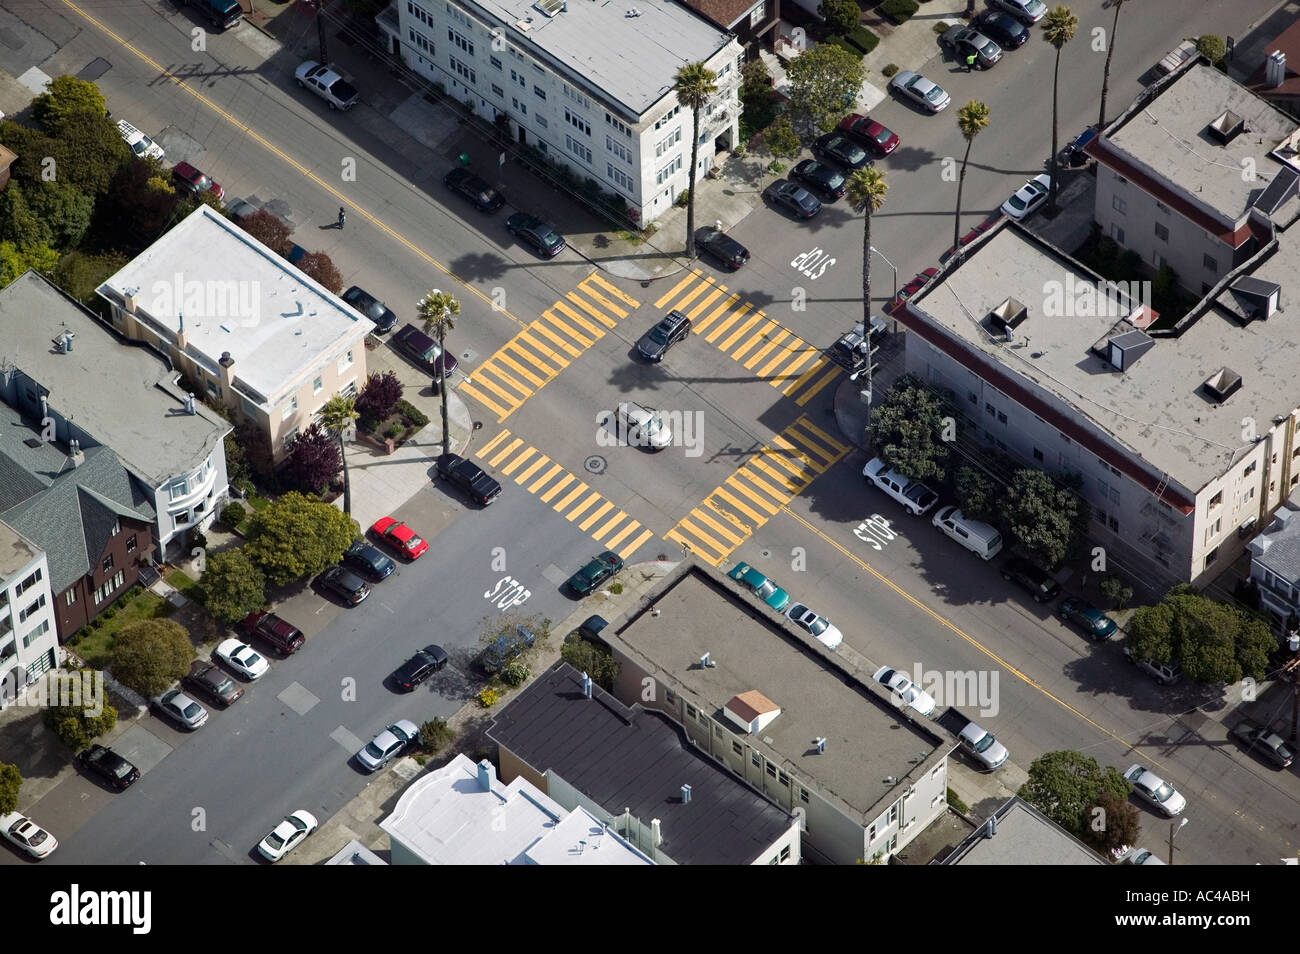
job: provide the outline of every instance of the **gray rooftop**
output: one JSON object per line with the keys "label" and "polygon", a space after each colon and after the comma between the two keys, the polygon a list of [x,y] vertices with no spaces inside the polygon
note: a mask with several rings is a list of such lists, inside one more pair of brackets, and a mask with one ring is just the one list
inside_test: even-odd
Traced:
{"label": "gray rooftop", "polygon": [[[1156,337],[1154,346],[1122,373],[1090,349],[1094,342],[1133,330],[1129,323],[1112,315],[1045,315],[1047,287],[1096,282],[1097,276],[1017,227],[1004,223],[940,283],[929,288],[911,304],[971,347],[1055,395],[1152,467],[1194,493],[1225,471],[1251,445],[1243,441],[1241,421],[1248,416],[1263,423],[1300,405],[1300,382],[1293,371],[1300,359],[1300,328],[1283,315],[1243,326],[1218,309],[1202,316],[1177,337]],[[1028,318],[1015,328],[1015,347],[987,334],[978,323],[1010,296],[1028,307]],[[1243,376],[1243,386],[1219,405],[1210,399],[1200,386],[1224,365]]]}
{"label": "gray rooftop", "polygon": [[0,492],[0,518],[46,552],[52,592],[58,594],[87,573],[104,548],[116,519],[129,517],[151,525],[156,517],[147,497],[111,449],[101,446],[86,448],[81,466],[73,467],[68,456],[55,445],[37,441],[34,448],[25,442],[38,434],[13,409],[0,403]]}
{"label": "gray rooftop", "polygon": [[361,342],[374,326],[328,290],[207,206],[202,205],[101,285],[97,291],[108,300],[120,305],[128,293],[135,293],[138,311],[173,343],[183,321],[188,341],[186,353],[215,376],[223,352],[233,355],[236,385],[255,403],[267,408],[278,405],[293,384],[351,341]]}
{"label": "gray rooftop", "polygon": [[[177,374],[159,353],[138,343],[129,343],[39,275],[29,270],[0,292],[0,365],[8,363],[49,391],[49,407],[72,422],[97,443],[110,446],[126,466],[151,487],[158,487],[199,467],[230,430],[230,425],[196,399],[196,414],[183,411],[184,392],[172,382]],[[65,330],[73,332],[72,351],[64,354],[51,343]],[[112,382],[111,399],[106,399],[106,379]]]}
{"label": "gray rooftop", "polygon": [[[1245,217],[1252,203],[1265,190],[1279,166],[1268,154],[1297,128],[1296,121],[1211,66],[1201,63],[1189,68],[1142,108],[1133,110],[1127,122],[1107,134],[1112,145],[1182,189],[1190,197],[1234,224]],[[1224,145],[1206,130],[1227,109],[1245,121],[1245,131]],[[1258,174],[1252,181],[1242,175],[1244,159],[1253,162]]]}
{"label": "gray rooftop", "polygon": [[[596,686],[591,699],[583,696],[578,672],[562,661],[538,677],[495,718],[487,735],[540,773],[551,772],[615,817],[626,808],[645,825],[660,818],[663,841],[659,850],[679,864],[751,864],[793,824],[790,816],[740,779],[697,750],[674,721],[661,712],[636,706],[629,708]],[[692,800],[684,805],[679,798],[682,784],[692,785]]]}
{"label": "gray rooftop", "polygon": [[41,550],[29,541],[15,529],[7,524],[0,522],[0,585],[3,585],[18,575],[40,556]]}
{"label": "gray rooftop", "polygon": [[[755,689],[781,709],[781,714],[747,742],[764,753],[770,761],[786,766],[805,785],[868,821],[874,821],[882,800],[907,789],[909,773],[927,771],[954,746],[909,721],[882,697],[877,697],[836,665],[839,657],[785,635],[749,604],[714,582],[705,569],[690,565],[664,579],[664,588],[651,603],[661,614],[643,613],[611,638],[646,671],[711,714],[724,729],[730,725],[720,711],[736,695]],[[826,752],[818,755],[811,740],[827,738]],[[714,666],[702,668],[695,664],[707,651]]]}
{"label": "gray rooftop", "polygon": [[[566,9],[549,18],[530,0],[457,0],[457,5],[505,25],[508,39],[526,49],[532,45],[569,71],[573,80],[585,81],[639,117],[670,92],[677,69],[689,63],[706,61],[729,42],[731,36],[688,8],[666,0],[650,0],[596,3],[591,0],[567,0]],[[641,15],[629,16],[629,10],[638,10]]]}
{"label": "gray rooftop", "polygon": [[1101,856],[1018,797],[1014,797],[994,812],[995,828],[991,835],[987,821],[966,838],[947,858],[934,863],[949,865],[1005,865],[1048,866],[1108,864]]}
{"label": "gray rooftop", "polygon": [[1300,584],[1300,520],[1297,516],[1300,511],[1300,494],[1293,493],[1291,498],[1275,512],[1269,526],[1252,540],[1248,545],[1255,561],[1263,567],[1289,583]]}

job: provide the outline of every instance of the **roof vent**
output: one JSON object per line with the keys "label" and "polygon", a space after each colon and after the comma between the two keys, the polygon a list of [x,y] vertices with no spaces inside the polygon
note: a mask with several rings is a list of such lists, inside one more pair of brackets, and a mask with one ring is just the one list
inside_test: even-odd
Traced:
{"label": "roof vent", "polygon": [[1210,138],[1222,145],[1228,144],[1238,135],[1244,131],[1244,120],[1231,110],[1226,110],[1207,127],[1206,131]]}
{"label": "roof vent", "polygon": [[1115,369],[1124,371],[1131,367],[1140,357],[1154,346],[1154,340],[1144,332],[1136,329],[1113,337],[1108,341],[1106,358]]}
{"label": "roof vent", "polygon": [[566,0],[537,0],[532,6],[548,18],[553,18],[561,12],[567,9],[567,4]]}
{"label": "roof vent", "polygon": [[1222,367],[1209,378],[1202,385],[1205,390],[1216,403],[1223,403],[1227,398],[1241,387],[1242,379],[1240,375],[1226,367]]}
{"label": "roof vent", "polygon": [[1234,281],[1229,287],[1230,292],[1238,298],[1244,320],[1266,319],[1279,310],[1280,287],[1278,283],[1267,281],[1250,276],[1243,276]]}
{"label": "roof vent", "polygon": [[1284,83],[1286,76],[1286,54],[1280,50],[1275,50],[1266,58],[1265,67],[1265,81],[1268,87],[1273,88],[1279,87]]}
{"label": "roof vent", "polygon": [[188,393],[184,400],[184,404],[185,412],[190,415],[194,415],[196,413],[194,396],[192,393]]}
{"label": "roof vent", "polygon": [[1015,336],[1011,333],[1027,318],[1027,309],[1025,305],[1013,298],[1008,298],[989,312],[988,318],[991,329],[996,334],[1003,335],[1009,342]]}
{"label": "roof vent", "polygon": [[625,13],[625,18],[634,18],[638,17],[642,15],[640,10],[634,7],[629,9]]}
{"label": "roof vent", "polygon": [[683,784],[680,789],[681,795],[681,800],[682,804],[686,804],[691,801],[692,787],[688,784]]}

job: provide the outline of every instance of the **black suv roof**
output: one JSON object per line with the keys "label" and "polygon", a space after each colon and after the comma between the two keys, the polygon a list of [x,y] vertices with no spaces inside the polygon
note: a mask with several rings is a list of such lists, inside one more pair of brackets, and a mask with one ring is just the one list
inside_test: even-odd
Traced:
{"label": "black suv roof", "polygon": [[437,471],[469,493],[480,503],[486,505],[502,493],[501,484],[485,472],[478,465],[467,459],[455,454],[448,453],[439,457],[437,464]]}

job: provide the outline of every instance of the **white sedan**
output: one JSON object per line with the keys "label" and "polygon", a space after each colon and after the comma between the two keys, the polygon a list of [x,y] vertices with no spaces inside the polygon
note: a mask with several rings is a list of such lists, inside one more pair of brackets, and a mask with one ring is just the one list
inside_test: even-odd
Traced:
{"label": "white sedan", "polygon": [[1017,220],[1024,219],[1038,209],[1048,197],[1050,186],[1050,175],[1040,174],[1029,181],[1001,206],[1001,211],[1010,218]]}
{"label": "white sedan", "polygon": [[1171,785],[1140,764],[1134,764],[1125,771],[1123,777],[1132,783],[1136,793],[1165,815],[1172,817],[1181,813],[1187,804],[1185,798]]}
{"label": "white sedan", "polygon": [[623,402],[618,405],[616,416],[616,425],[620,434],[629,446],[646,447],[657,450],[671,446],[673,438],[671,430],[667,427],[654,409],[645,407],[635,402]]}
{"label": "white sedan", "polygon": [[829,649],[836,649],[842,641],[842,633],[825,618],[820,616],[804,605],[799,603],[794,603],[785,614],[789,619],[808,632]]}
{"label": "white sedan", "polygon": [[899,95],[932,114],[938,113],[950,104],[950,95],[939,86],[918,73],[904,70],[896,73],[890,81],[889,86]]}
{"label": "white sedan", "polygon": [[269,669],[269,662],[249,645],[235,638],[227,638],[216,647],[215,656],[249,681],[253,681],[264,675]]}
{"label": "white sedan", "polygon": [[407,720],[399,720],[382,731],[358,753],[357,760],[368,773],[377,771],[386,765],[418,739],[419,729],[415,724]]}
{"label": "white sedan", "polygon": [[316,817],[305,810],[297,810],[290,814],[271,831],[258,845],[258,850],[262,856],[274,863],[282,859],[285,855],[309,836],[319,826]]}
{"label": "white sedan", "polygon": [[886,666],[878,669],[872,677],[879,683],[890,689],[892,698],[896,705],[907,705],[922,716],[930,716],[937,706],[934,699],[899,671]]}
{"label": "white sedan", "polygon": [[17,812],[0,816],[0,834],[15,845],[31,856],[38,859],[46,857],[58,847],[57,839],[25,816]]}

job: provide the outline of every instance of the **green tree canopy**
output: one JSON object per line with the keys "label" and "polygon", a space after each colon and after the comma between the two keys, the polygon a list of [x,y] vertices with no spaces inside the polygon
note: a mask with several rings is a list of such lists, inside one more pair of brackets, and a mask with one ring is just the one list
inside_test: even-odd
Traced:
{"label": "green tree canopy", "polygon": [[358,524],[332,505],[291,492],[253,515],[250,521],[250,541],[244,548],[272,585],[282,586],[319,573],[340,560],[345,550],[359,534]]}
{"label": "green tree canopy", "polygon": [[0,763],[0,815],[12,813],[17,810],[18,797],[23,779],[17,766],[7,763]]}
{"label": "green tree canopy", "polygon": [[845,111],[846,105],[856,97],[865,79],[865,69],[861,56],[856,56],[833,44],[822,44],[803,52],[788,65],[787,74],[790,81],[789,99],[792,114],[813,129],[824,132],[833,128]]}
{"label": "green tree canopy", "polygon": [[1089,517],[1088,509],[1070,489],[1058,485],[1043,471],[1024,468],[1016,471],[1001,500],[1001,514],[1006,528],[1035,560],[1048,567],[1055,567],[1077,551],[1084,539]]}
{"label": "green tree canopy", "polygon": [[1211,599],[1186,583],[1172,589],[1158,605],[1139,607],[1130,619],[1128,648],[1134,659],[1158,663],[1179,662],[1187,678],[1193,681],[1210,683],[1239,681],[1244,675],[1261,680],[1267,672],[1269,654],[1277,647],[1277,640],[1263,619],[1243,609]]}
{"label": "green tree canopy", "polygon": [[58,253],[53,249],[45,245],[27,246],[18,246],[8,241],[0,241],[0,289],[7,286],[29,269],[45,274],[50,274],[58,264]]}
{"label": "green tree canopy", "polygon": [[106,113],[106,101],[95,83],[81,80],[69,75],[61,75],[49,83],[45,92],[35,98],[32,104],[32,117],[46,132],[55,135],[59,134],[74,115],[85,113],[93,116],[104,117]]}
{"label": "green tree canopy", "polygon": [[787,117],[781,116],[771,123],[763,135],[763,142],[774,156],[791,158],[797,155],[802,148],[802,144],[792,125]]}
{"label": "green tree canopy", "polygon": [[227,623],[235,623],[265,604],[265,576],[242,548],[233,548],[209,557],[201,580],[205,594],[205,605],[214,616]]}
{"label": "green tree canopy", "polygon": [[48,231],[49,237],[44,243],[60,251],[75,249],[81,242],[91,223],[94,210],[94,198],[68,181],[42,182],[31,189],[27,197],[31,209],[40,217]]}
{"label": "green tree canopy", "polygon": [[[54,271],[53,280],[65,292],[87,306],[93,306],[100,300],[96,290],[103,281],[126,265],[130,259],[119,253],[104,253],[98,254],[79,251],[73,251],[63,255]],[[229,469],[229,444],[226,449]]]}
{"label": "green tree canopy", "polygon": [[819,5],[818,13],[824,18],[827,29],[834,35],[843,36],[847,35],[859,25],[862,12],[855,0],[823,0]]}
{"label": "green tree canopy", "polygon": [[614,683],[618,675],[619,667],[609,649],[585,639],[575,631],[567,637],[561,648],[561,658],[580,672],[586,672],[598,686],[609,692],[613,692]]}
{"label": "green tree canopy", "polygon": [[1139,812],[1128,799],[1108,791],[1102,793],[1094,803],[1085,809],[1085,825],[1080,837],[1087,844],[1103,855],[1109,857],[1118,849],[1127,846],[1136,848],[1139,830]]}
{"label": "green tree canopy", "polygon": [[1095,759],[1075,751],[1063,750],[1046,753],[1033,761],[1029,767],[1027,780],[1017,794],[1074,836],[1084,839],[1092,817],[1088,810],[1099,804],[1102,796],[1108,794],[1117,799],[1127,799],[1133,788],[1114,767],[1101,767]]}
{"label": "green tree canopy", "polygon": [[887,464],[912,479],[943,478],[950,447],[943,440],[943,419],[949,412],[941,398],[913,374],[905,374],[897,380],[880,406],[873,411],[869,424],[870,438]]}
{"label": "green tree canopy", "polygon": [[158,695],[187,673],[195,654],[188,631],[178,623],[168,618],[138,620],[127,624],[119,631],[113,647],[111,669],[115,678],[123,684],[146,696]]}
{"label": "green tree canopy", "polygon": [[1222,36],[1208,34],[1197,38],[1196,45],[1198,52],[1205,56],[1211,63],[1217,64],[1226,56],[1226,44]]}
{"label": "green tree canopy", "polygon": [[996,523],[998,519],[997,503],[998,499],[998,486],[993,479],[983,471],[969,465],[963,465],[957,469],[955,477],[955,489],[958,502],[964,516],[969,519],[992,523]]}

